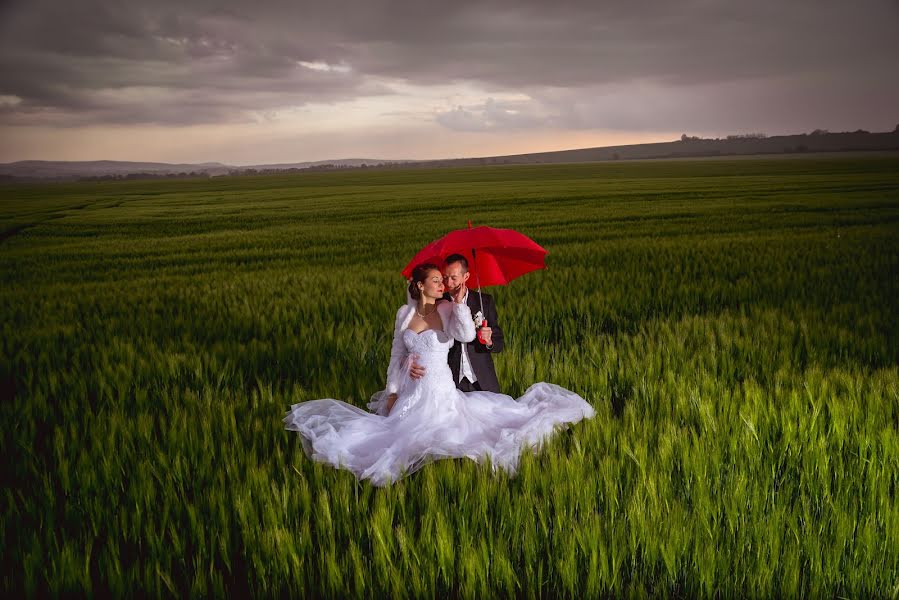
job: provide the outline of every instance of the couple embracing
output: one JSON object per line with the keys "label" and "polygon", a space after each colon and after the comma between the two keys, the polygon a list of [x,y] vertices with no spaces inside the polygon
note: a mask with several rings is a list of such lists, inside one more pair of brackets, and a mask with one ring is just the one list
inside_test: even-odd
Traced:
{"label": "couple embracing", "polygon": [[490,296],[479,297],[467,289],[468,263],[460,254],[446,258],[442,271],[436,264],[424,263],[413,268],[407,303],[397,311],[386,389],[374,395],[369,406],[373,413],[334,399],[314,400],[293,405],[284,420],[287,429],[299,432],[306,454],[314,460],[352,471],[358,477],[381,487],[413,472],[431,460],[466,457],[476,461],[489,460],[493,466],[515,473],[522,450],[536,447],[558,428],[594,416],[594,410],[581,396],[551,383],[535,383],[518,400],[500,393],[491,355],[503,349],[503,333],[498,326],[495,306]]}
{"label": "couple embracing", "polygon": [[[503,332],[499,326],[494,300],[487,294],[470,294],[467,285],[470,274],[467,259],[459,254],[452,254],[444,261],[442,282],[430,279],[422,272],[423,281],[416,281],[415,271],[409,285],[409,298],[416,301],[415,315],[420,318],[419,324],[430,326],[437,324],[433,316],[440,301],[459,303],[468,307],[477,332],[475,339],[469,343],[455,340],[448,354],[448,362],[456,387],[463,392],[488,391],[499,393],[500,389],[491,354],[502,352],[504,345]],[[411,356],[410,376],[414,379],[421,379],[426,373],[426,369],[416,361],[418,357]],[[397,325],[404,326],[411,302],[399,310]],[[434,269],[436,265],[426,263],[419,266],[422,271]],[[388,411],[396,397],[395,391],[388,402]],[[410,319],[408,325],[414,327],[415,323]],[[418,311],[419,303],[425,312]]]}

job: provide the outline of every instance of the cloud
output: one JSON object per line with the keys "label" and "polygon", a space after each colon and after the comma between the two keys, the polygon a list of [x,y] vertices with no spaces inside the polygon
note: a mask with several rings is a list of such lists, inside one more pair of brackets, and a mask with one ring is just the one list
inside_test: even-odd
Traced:
{"label": "cloud", "polygon": [[[310,104],[338,103],[463,84],[481,91],[480,100],[448,104],[429,113],[436,122],[450,130],[491,132],[551,127],[656,127],[674,122],[692,125],[705,119],[747,121],[735,112],[752,114],[769,123],[789,122],[806,103],[821,102],[820,118],[856,111],[870,118],[896,120],[888,105],[899,105],[899,80],[892,74],[899,47],[897,2],[885,0],[851,3],[832,0],[784,2],[719,3],[708,0],[607,2],[478,1],[388,0],[309,2],[254,0],[192,1],[96,0],[68,3],[51,0],[12,0],[0,7],[0,96],[20,100],[0,103],[0,121],[8,125],[163,124],[240,123]],[[863,92],[875,91],[884,101],[864,104]],[[760,106],[749,101],[758,97],[771,101]],[[839,102],[820,95],[826,88]]]}
{"label": "cloud", "polygon": [[458,131],[509,131],[525,129],[543,128],[552,125],[553,120],[550,115],[543,114],[539,103],[530,100],[498,101],[489,97],[483,104],[464,106],[459,105],[449,110],[438,112],[435,116],[436,122],[450,129]]}
{"label": "cloud", "polygon": [[103,2],[89,1],[77,6],[56,3],[20,8],[12,23],[7,22],[0,46],[0,94],[22,98],[13,116],[15,124],[153,123],[172,124],[244,121],[251,112],[390,92],[387,87],[337,61],[331,61],[312,40],[305,43],[271,27],[256,31],[237,14],[196,13],[162,4],[149,9],[125,2],[114,10]]}

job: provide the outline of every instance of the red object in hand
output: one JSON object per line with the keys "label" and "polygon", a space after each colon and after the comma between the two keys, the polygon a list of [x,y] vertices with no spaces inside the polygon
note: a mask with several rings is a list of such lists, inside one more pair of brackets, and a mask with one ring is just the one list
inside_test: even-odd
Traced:
{"label": "red object in hand", "polygon": [[488,325],[488,323],[486,319],[484,319],[478,329],[477,336],[478,340],[484,345],[487,345],[486,341],[484,340],[483,335],[482,328]]}

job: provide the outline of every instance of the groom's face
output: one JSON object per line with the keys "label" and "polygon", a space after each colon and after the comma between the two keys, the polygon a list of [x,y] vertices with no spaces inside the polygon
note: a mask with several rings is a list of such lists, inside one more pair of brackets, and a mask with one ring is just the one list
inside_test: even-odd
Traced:
{"label": "groom's face", "polygon": [[446,289],[451,294],[458,292],[461,286],[466,284],[470,274],[466,272],[460,262],[455,262],[444,266],[444,278]]}

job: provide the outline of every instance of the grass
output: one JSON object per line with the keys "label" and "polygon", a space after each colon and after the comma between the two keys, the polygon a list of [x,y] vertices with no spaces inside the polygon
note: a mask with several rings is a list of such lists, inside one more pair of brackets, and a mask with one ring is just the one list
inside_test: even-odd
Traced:
{"label": "grass", "polygon": [[[898,596],[899,577],[899,158],[820,158],[639,162],[465,169],[360,171],[251,178],[39,185],[0,188],[1,307],[0,382],[4,489],[0,506],[5,591],[20,594],[277,595],[455,595]],[[599,414],[525,457],[515,478],[463,460],[435,462],[389,488],[378,489],[306,459],[296,435],[283,430],[281,416],[291,403],[328,396],[361,405],[383,385],[395,310],[405,297],[399,271],[422,245],[468,221],[518,229],[549,249],[548,269],[494,289],[508,349],[496,359],[500,381],[512,396],[543,379],[584,395]]]}

